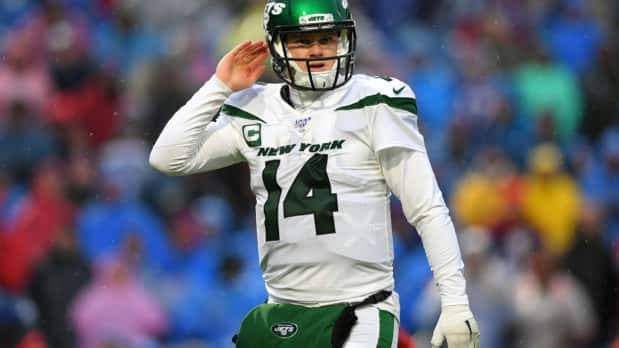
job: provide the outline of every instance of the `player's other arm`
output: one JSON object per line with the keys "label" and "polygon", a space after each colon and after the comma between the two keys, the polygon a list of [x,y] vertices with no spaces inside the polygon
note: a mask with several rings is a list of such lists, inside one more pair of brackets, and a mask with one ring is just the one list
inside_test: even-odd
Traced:
{"label": "player's other arm", "polygon": [[399,148],[393,148],[382,151],[379,157],[388,184],[393,192],[400,198],[406,218],[419,232],[441,299],[441,314],[432,338],[432,347],[440,347],[446,338],[449,348],[477,348],[479,343],[479,328],[469,307],[461,255],[453,224],[432,170],[427,154],[421,151]]}
{"label": "player's other arm", "polygon": [[[406,218],[418,230],[441,297],[442,311],[432,342],[433,346],[439,346],[446,337],[450,348],[473,347],[477,344],[479,334],[477,325],[469,308],[462,260],[453,224],[435,177],[426,150],[423,137],[418,130],[416,114],[409,108],[401,108],[390,106],[379,106],[374,116],[372,128],[372,144],[377,154],[387,183],[391,190],[400,198]],[[415,99],[413,92],[406,86],[401,98]]]}
{"label": "player's other arm", "polygon": [[221,118],[215,122],[211,122],[219,112],[225,101],[232,93],[251,87],[264,71],[263,63],[269,55],[265,42],[258,42],[254,43],[247,41],[232,49],[218,64],[216,74],[182,107],[176,112],[164,128],[157,140],[151,152],[149,161],[152,166],[162,172],[171,175],[181,175],[212,170],[236,163],[242,159],[235,144],[236,135],[234,130],[227,119]]}

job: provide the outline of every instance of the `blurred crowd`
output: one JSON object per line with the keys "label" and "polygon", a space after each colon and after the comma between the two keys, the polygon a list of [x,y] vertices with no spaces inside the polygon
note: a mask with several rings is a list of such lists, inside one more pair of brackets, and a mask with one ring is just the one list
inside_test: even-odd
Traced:
{"label": "blurred crowd", "polygon": [[[263,0],[0,0],[0,347],[57,348],[228,347],[244,313],[267,298],[258,263],[252,193],[249,188],[247,166],[239,165],[211,173],[176,179],[160,175],[147,165],[150,148],[169,117],[213,74],[218,58],[242,39],[262,40]],[[481,326],[483,348],[619,348],[619,3],[614,0],[387,0],[350,0],[360,37],[356,72],[395,76],[409,83],[416,92],[422,128],[438,180],[455,221],[465,263],[471,305]],[[396,280],[402,303],[401,325],[425,348],[441,307],[419,238],[403,217],[396,197],[391,210],[395,232]],[[276,81],[273,74],[265,74],[264,81]]]}

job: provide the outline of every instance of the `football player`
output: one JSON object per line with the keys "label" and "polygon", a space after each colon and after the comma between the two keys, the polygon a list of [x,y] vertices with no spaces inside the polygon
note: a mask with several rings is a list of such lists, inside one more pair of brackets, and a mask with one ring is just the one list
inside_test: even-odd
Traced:
{"label": "football player", "polygon": [[[391,191],[401,199],[406,218],[419,232],[441,296],[442,311],[430,343],[438,348],[446,340],[449,347],[478,347],[479,330],[469,307],[463,274],[463,264],[452,222],[431,168],[423,138],[417,126],[417,107],[414,93],[409,86],[395,78],[381,78],[353,74],[357,36],[347,0],[271,0],[266,5],[264,15],[265,42],[243,42],[233,49],[218,63],[215,75],[171,118],[152,149],[149,162],[158,170],[171,175],[185,175],[214,170],[244,161],[249,163],[251,187],[256,196],[257,237],[260,262],[269,298],[268,303],[258,306],[247,315],[235,340],[238,347],[396,347],[399,313],[398,295],[394,292],[393,245],[389,205]],[[256,84],[270,55],[274,72],[284,81],[278,84]]]}

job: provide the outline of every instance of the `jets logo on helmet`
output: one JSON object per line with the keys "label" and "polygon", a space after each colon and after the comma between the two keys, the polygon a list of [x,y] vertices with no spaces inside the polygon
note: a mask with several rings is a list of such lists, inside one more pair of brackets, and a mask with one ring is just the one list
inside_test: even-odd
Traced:
{"label": "jets logo on helmet", "polygon": [[[278,1],[269,1],[266,5],[264,15],[266,36],[272,58],[273,70],[282,80],[294,88],[305,90],[331,90],[342,86],[349,81],[353,74],[356,46],[356,32],[355,23],[352,19],[347,0],[280,0]],[[327,57],[308,58],[292,57],[287,47],[286,37],[292,34],[318,32],[322,31],[335,31],[337,35],[337,52],[335,56]],[[317,72],[310,69],[310,62],[318,62],[336,62],[330,70]]]}
{"label": "jets logo on helmet", "polygon": [[328,23],[333,22],[333,15],[331,14],[317,14],[313,15],[301,16],[299,19],[299,24],[303,24],[322,23]]}
{"label": "jets logo on helmet", "polygon": [[283,10],[286,6],[286,4],[284,3],[279,2],[275,3],[274,2],[272,3],[268,3],[266,6],[266,10],[264,11],[272,15],[277,15],[281,14]]}
{"label": "jets logo on helmet", "polygon": [[280,15],[286,7],[286,3],[276,2],[270,2],[266,4],[266,5],[264,13],[264,27],[266,31],[266,29],[271,15]]}

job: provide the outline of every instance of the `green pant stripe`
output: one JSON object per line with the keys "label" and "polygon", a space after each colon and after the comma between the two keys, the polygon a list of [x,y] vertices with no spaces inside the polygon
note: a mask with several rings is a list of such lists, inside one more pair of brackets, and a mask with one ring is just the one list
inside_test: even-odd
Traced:
{"label": "green pant stripe", "polygon": [[393,341],[394,335],[394,327],[395,329],[394,320],[394,316],[390,313],[386,311],[380,310],[379,313],[380,327],[379,340],[378,338],[377,348],[392,348]]}

